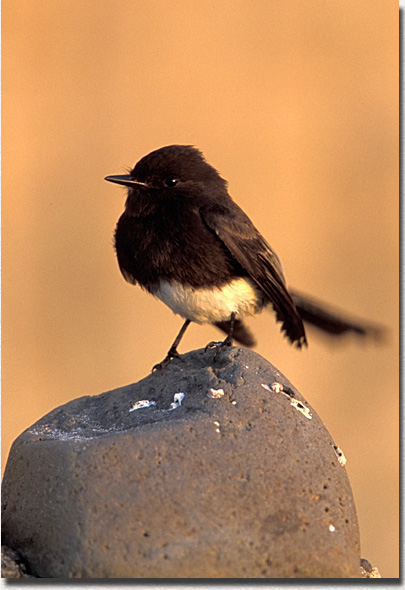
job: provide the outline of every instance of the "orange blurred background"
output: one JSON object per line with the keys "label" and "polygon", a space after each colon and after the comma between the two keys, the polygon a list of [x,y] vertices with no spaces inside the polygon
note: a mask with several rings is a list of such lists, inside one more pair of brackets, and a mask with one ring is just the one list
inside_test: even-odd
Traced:
{"label": "orange blurred background", "polygon": [[[140,379],[165,355],[183,321],[155,299],[124,281],[119,272],[111,242],[114,226],[124,206],[125,192],[102,179],[109,174],[120,174],[149,151],[171,143],[196,144],[229,183],[230,192],[281,257],[289,284],[361,317],[383,323],[390,328],[388,343],[379,346],[349,338],[335,344],[309,331],[309,349],[300,352],[287,345],[269,311],[249,322],[258,337],[257,351],[278,367],[311,403],[346,456],[360,524],[362,553],[386,577],[398,577],[398,7],[394,3],[371,0],[328,2],[324,0],[238,0],[213,2],[156,0],[95,1],[3,0],[2,298],[3,320],[2,369],[2,469],[12,442],[19,433],[56,406],[83,395],[94,395]],[[179,352],[201,347],[220,335],[213,326],[190,326]]]}

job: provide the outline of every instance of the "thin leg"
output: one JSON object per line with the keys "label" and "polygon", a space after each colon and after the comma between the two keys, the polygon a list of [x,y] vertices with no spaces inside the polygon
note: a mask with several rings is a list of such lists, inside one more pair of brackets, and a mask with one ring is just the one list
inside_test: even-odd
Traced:
{"label": "thin leg", "polygon": [[214,356],[214,363],[217,356],[224,348],[232,346],[233,342],[233,332],[235,323],[236,315],[234,311],[231,315],[229,333],[225,340],[221,342],[214,342],[216,341],[210,342],[205,348],[205,352],[208,349],[215,348],[216,350]]}
{"label": "thin leg", "polygon": [[167,365],[169,361],[173,358],[180,358],[178,351],[177,353],[177,348],[188,326],[192,322],[188,318],[184,323],[181,329],[163,361],[153,366],[152,372],[158,369],[161,369]]}

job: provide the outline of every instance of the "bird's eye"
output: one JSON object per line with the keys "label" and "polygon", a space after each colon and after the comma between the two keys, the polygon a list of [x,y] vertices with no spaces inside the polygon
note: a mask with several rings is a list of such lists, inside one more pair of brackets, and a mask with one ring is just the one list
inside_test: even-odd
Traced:
{"label": "bird's eye", "polygon": [[172,188],[177,185],[177,184],[179,180],[177,177],[173,176],[168,176],[164,181],[164,185],[169,188]]}

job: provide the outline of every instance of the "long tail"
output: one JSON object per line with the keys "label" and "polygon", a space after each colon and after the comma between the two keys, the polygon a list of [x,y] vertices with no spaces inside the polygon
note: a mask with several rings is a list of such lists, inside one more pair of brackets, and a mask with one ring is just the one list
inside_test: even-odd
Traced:
{"label": "long tail", "polygon": [[[299,313],[304,322],[333,337],[339,337],[349,333],[353,333],[361,337],[372,337],[377,340],[383,340],[387,333],[386,328],[380,325],[364,321],[357,318],[349,318],[347,314],[339,310],[333,309],[326,304],[316,301],[311,297],[298,292],[289,290],[290,294]],[[257,343],[251,332],[241,320],[236,319],[233,334],[234,340],[243,345],[248,347],[252,347]],[[225,321],[214,324],[220,329],[227,334],[229,333],[230,321]]]}
{"label": "long tail", "polygon": [[381,339],[386,332],[386,329],[380,325],[364,321],[357,318],[350,318],[345,312],[331,308],[326,304],[314,300],[313,298],[295,291],[290,291],[291,296],[303,320],[322,331],[334,336],[339,336],[350,332],[365,337],[371,336],[377,339]]}

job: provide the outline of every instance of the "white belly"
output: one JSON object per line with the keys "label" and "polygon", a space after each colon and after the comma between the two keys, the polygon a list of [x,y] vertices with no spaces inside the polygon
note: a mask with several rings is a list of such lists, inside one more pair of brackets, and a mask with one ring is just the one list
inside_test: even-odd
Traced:
{"label": "white belly", "polygon": [[186,319],[199,323],[212,323],[229,320],[234,311],[238,317],[255,314],[263,308],[264,302],[263,294],[250,279],[240,278],[221,288],[212,288],[194,289],[190,287],[185,287],[178,283],[174,282],[161,281],[158,287],[154,288],[151,292],[174,312]]}

